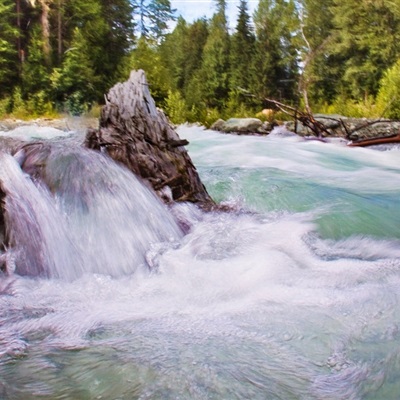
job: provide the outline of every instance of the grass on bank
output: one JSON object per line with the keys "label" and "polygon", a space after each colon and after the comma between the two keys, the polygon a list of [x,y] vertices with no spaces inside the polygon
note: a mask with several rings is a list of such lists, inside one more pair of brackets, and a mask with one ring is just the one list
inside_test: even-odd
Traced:
{"label": "grass on bank", "polygon": [[[254,117],[268,122],[291,120],[290,116],[278,110],[268,113],[263,113],[262,110],[231,103],[226,105],[224,109],[220,110],[203,106],[189,108],[179,93],[170,91],[162,104],[162,108],[173,124],[191,123],[199,123],[209,128],[217,119],[242,118]],[[67,115],[79,115],[91,118],[99,118],[102,106],[98,104],[92,105],[82,104],[72,99],[61,107],[56,107],[38,92],[28,100],[23,100],[21,94],[16,90],[11,97],[0,100],[0,119],[12,118],[10,119],[30,120],[38,118],[53,119],[63,118]],[[326,114],[338,114],[346,117],[361,118],[389,118],[396,119],[396,114],[387,102],[387,99],[382,96],[376,100],[371,96],[365,98],[362,102],[349,99],[339,98],[331,104],[314,105],[312,112]],[[300,104],[299,109],[304,109]]]}

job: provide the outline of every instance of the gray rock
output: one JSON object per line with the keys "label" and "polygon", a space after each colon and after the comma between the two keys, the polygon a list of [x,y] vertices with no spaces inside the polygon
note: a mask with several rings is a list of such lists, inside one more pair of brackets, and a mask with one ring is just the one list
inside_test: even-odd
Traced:
{"label": "gray rock", "polygon": [[229,118],[225,123],[223,127],[223,131],[227,133],[233,132],[242,133],[248,133],[257,132],[262,125],[262,121],[256,118]]}
{"label": "gray rock", "polygon": [[210,128],[212,130],[218,131],[222,131],[224,127],[225,123],[226,122],[222,119],[219,119],[213,123]]}

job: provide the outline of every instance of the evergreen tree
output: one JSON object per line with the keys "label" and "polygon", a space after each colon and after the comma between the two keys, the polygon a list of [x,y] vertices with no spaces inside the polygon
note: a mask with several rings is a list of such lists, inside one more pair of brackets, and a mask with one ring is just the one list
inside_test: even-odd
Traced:
{"label": "evergreen tree", "polygon": [[72,41],[71,46],[66,52],[61,70],[55,70],[52,77],[52,85],[54,92],[60,100],[64,101],[68,111],[74,114],[79,114],[89,108],[91,104],[99,98],[98,87],[99,79],[94,72],[94,66],[90,56],[89,45],[85,37],[79,28],[75,28]]}
{"label": "evergreen tree", "polygon": [[75,29],[79,28],[87,43],[86,49],[87,55],[91,60],[93,70],[98,82],[97,90],[99,94],[99,101],[102,97],[102,94],[108,90],[110,86],[114,84],[116,80],[121,79],[121,65],[126,61],[134,42],[134,38],[133,33],[134,25],[132,17],[132,8],[129,0],[113,0],[112,2],[104,0],[69,0],[64,3],[63,8],[63,47],[67,50],[62,56],[63,59],[68,53],[68,49],[73,47],[72,42],[74,38]]}
{"label": "evergreen tree", "polygon": [[336,32],[336,39],[331,46],[332,54],[342,57],[344,61],[343,65],[344,69],[340,90],[355,99],[361,99],[369,95],[376,95],[378,88],[379,82],[383,74],[399,57],[400,51],[398,44],[400,40],[400,7],[398,3],[390,0],[373,1],[369,0],[334,0],[332,10]]}
{"label": "evergreen tree", "polygon": [[97,45],[100,50],[98,54],[100,61],[95,63],[95,70],[102,82],[102,86],[98,89],[105,93],[117,80],[125,79],[121,74],[121,70],[126,62],[135,42],[134,31],[135,26],[132,14],[133,10],[129,0],[114,0],[111,2],[108,0],[101,0],[102,9],[101,10],[101,16],[105,24],[104,28],[105,32],[97,41]]}
{"label": "evergreen tree", "polygon": [[[206,106],[202,96],[204,84],[204,82],[200,75],[200,68],[202,63],[203,51],[208,35],[208,22],[204,18],[196,20],[192,24],[188,24],[182,17],[179,17],[177,24],[172,33],[167,35],[159,48],[162,63],[169,74],[171,78],[171,84],[172,90],[169,94],[167,101],[168,108],[171,109],[171,102],[176,98],[180,98],[180,104],[185,103],[185,108],[188,112],[186,119],[193,121],[197,120],[205,111]],[[181,105],[178,110],[184,109]]]}
{"label": "evergreen tree", "polygon": [[252,59],[255,52],[255,36],[250,21],[250,17],[248,13],[247,4],[246,0],[240,0],[239,11],[236,29],[231,40],[230,65],[231,63],[230,83],[231,97],[236,97],[235,103],[253,103],[248,96],[244,95],[244,91],[249,92],[254,84],[254,75]]}
{"label": "evergreen tree", "polygon": [[322,2],[318,0],[303,0],[298,2],[299,16],[299,31],[297,47],[301,58],[301,75],[299,83],[300,92],[306,91],[309,98],[313,103],[326,102],[331,102],[334,98],[336,94],[338,83],[341,77],[341,69],[343,62],[340,56],[336,56],[329,51],[330,45],[333,39],[334,31],[332,8],[333,0],[326,0]]}
{"label": "evergreen tree", "polygon": [[190,108],[198,107],[204,100],[201,95],[203,83],[201,79],[201,69],[204,50],[209,34],[209,25],[207,19],[202,18],[193,22],[189,27],[184,49],[184,54],[186,54],[186,59],[184,62],[184,84],[182,88],[186,102]]}
{"label": "evergreen tree", "polygon": [[50,70],[46,63],[47,57],[43,50],[43,35],[40,28],[37,24],[32,30],[27,51],[27,60],[24,62],[22,70],[23,94],[26,99],[42,92],[48,93],[49,83],[49,76]]}
{"label": "evergreen tree", "polygon": [[19,32],[17,28],[12,22],[16,20],[16,16],[14,10],[14,5],[12,0],[0,0],[0,83],[1,81],[0,90],[0,98],[11,93],[13,84],[15,84],[18,77],[18,71],[15,67],[18,63],[18,57],[16,44],[19,36]]}
{"label": "evergreen tree", "polygon": [[130,69],[143,69],[146,73],[147,80],[149,84],[149,88],[152,95],[157,104],[163,105],[164,100],[167,98],[169,90],[173,87],[172,83],[172,79],[168,69],[164,66],[159,49],[153,40],[142,37],[138,41],[137,46],[131,55],[130,65]]}
{"label": "evergreen tree", "polygon": [[185,75],[186,65],[190,58],[190,56],[186,53],[187,41],[192,40],[189,36],[188,31],[188,25],[182,16],[177,19],[177,24],[172,32],[165,36],[165,40],[161,44],[159,49],[161,57],[171,76],[172,84],[175,89],[182,91],[185,85]]}
{"label": "evergreen tree", "polygon": [[137,26],[140,36],[147,38],[151,38],[160,41],[165,35],[168,28],[168,22],[175,20],[174,14],[176,10],[171,8],[170,0],[130,0],[137,20]]}
{"label": "evergreen tree", "polygon": [[54,0],[38,0],[41,10],[40,22],[41,26],[42,34],[43,58],[47,65],[50,65],[51,61],[51,55],[50,32],[50,8]]}
{"label": "evergreen tree", "polygon": [[293,40],[293,36],[298,26],[296,10],[295,5],[293,0],[260,0],[258,7],[254,14],[254,21],[256,33],[256,51],[254,59],[256,72],[256,82],[253,92],[260,98],[271,97],[288,101],[297,99],[297,83],[298,75],[297,54]]}
{"label": "evergreen tree", "polygon": [[208,107],[215,107],[221,110],[228,98],[229,90],[229,60],[230,38],[228,30],[228,25],[226,15],[226,0],[217,0],[217,9],[211,20],[209,30],[209,34],[204,48],[201,71],[201,77],[203,86],[202,93]]}
{"label": "evergreen tree", "polygon": [[170,0],[151,0],[148,7],[149,11],[149,20],[150,22],[149,29],[153,37],[158,40],[162,39],[165,35],[168,29],[168,23],[172,21],[176,20],[174,14],[176,10],[171,8]]}

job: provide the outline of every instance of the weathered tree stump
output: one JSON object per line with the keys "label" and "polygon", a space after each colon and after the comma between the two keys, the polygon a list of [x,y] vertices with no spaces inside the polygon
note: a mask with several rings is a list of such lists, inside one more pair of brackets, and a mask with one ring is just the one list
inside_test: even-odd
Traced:
{"label": "weathered tree stump", "polygon": [[181,140],[169,123],[163,112],[157,109],[149,90],[144,71],[131,71],[128,81],[116,84],[109,92],[106,97],[106,103],[102,110],[98,130],[88,129],[85,145],[89,148],[106,151],[114,160],[122,163],[151,186],[164,201],[187,201],[196,203],[205,208],[211,208],[215,204],[207,192],[184,146],[189,143],[185,140]]}

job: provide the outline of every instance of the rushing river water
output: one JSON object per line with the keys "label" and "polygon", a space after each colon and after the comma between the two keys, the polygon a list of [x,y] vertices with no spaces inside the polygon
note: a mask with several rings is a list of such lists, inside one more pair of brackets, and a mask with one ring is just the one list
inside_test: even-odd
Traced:
{"label": "rushing river water", "polygon": [[[341,142],[324,143],[273,134],[267,137],[225,135],[183,125],[177,132],[189,141],[188,151],[212,198],[231,205],[237,213],[204,213],[185,203],[169,211],[134,177],[104,157],[88,152],[57,150],[49,168],[58,190],[52,196],[25,176],[11,156],[2,154],[0,177],[14,199],[9,203],[16,239],[25,250],[16,255],[35,264],[46,263],[47,276],[36,278],[21,276],[0,276],[0,399],[277,399],[388,400],[400,398],[400,149],[395,147],[379,148],[348,148]],[[184,236],[176,221],[192,227]],[[39,245],[41,258],[31,255]]]}

